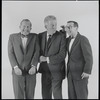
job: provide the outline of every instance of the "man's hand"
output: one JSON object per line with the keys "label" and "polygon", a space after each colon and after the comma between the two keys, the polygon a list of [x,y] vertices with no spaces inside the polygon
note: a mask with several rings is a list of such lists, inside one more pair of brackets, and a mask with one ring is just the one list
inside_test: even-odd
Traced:
{"label": "man's hand", "polygon": [[36,73],[36,67],[34,66],[32,66],[29,71],[29,74],[32,75]]}
{"label": "man's hand", "polygon": [[63,25],[61,26],[63,33],[65,30],[65,26]]}
{"label": "man's hand", "polygon": [[40,57],[40,63],[43,62],[47,61],[47,57],[41,56]]}
{"label": "man's hand", "polygon": [[83,80],[83,78],[88,78],[90,74],[88,74],[84,72],[83,72],[81,76]]}
{"label": "man's hand", "polygon": [[22,75],[22,73],[21,69],[17,66],[15,66],[14,69],[16,75]]}

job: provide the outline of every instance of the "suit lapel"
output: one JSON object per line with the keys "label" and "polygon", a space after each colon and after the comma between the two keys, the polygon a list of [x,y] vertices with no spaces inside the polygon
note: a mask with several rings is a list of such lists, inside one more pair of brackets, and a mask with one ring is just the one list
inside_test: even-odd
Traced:
{"label": "suit lapel", "polygon": [[47,32],[45,31],[42,36],[41,39],[42,37],[42,46],[44,53],[45,54],[46,54],[46,50],[47,38]]}
{"label": "suit lapel", "polygon": [[21,38],[21,33],[18,33],[17,36],[18,36],[17,39],[22,47],[23,47],[22,41]]}
{"label": "suit lapel", "polygon": [[55,39],[56,38],[57,30],[56,33],[53,34],[51,41],[48,46],[48,50],[49,49],[52,43]]}
{"label": "suit lapel", "polygon": [[21,33],[18,33],[17,35],[17,39],[19,43],[22,53],[24,54],[24,50],[21,38]]}
{"label": "suit lapel", "polygon": [[29,34],[26,44],[26,49],[28,45],[32,38],[32,36],[33,35]]}
{"label": "suit lapel", "polygon": [[67,46],[68,56],[69,54],[69,45],[71,38],[71,36],[70,36],[66,39]]}
{"label": "suit lapel", "polygon": [[80,36],[80,34],[78,33],[72,45],[70,52],[71,53],[73,49],[79,40]]}
{"label": "suit lapel", "polygon": [[33,38],[31,34],[29,33],[26,44],[26,49],[24,49],[24,53],[26,54],[28,50],[28,46],[32,38]]}
{"label": "suit lapel", "polygon": [[28,49],[27,48],[28,45],[32,38],[31,34],[29,34],[26,44],[26,49],[24,49],[21,38],[21,33],[19,33],[18,36],[18,38],[17,38],[21,46],[20,46],[23,53],[24,54],[26,54]]}

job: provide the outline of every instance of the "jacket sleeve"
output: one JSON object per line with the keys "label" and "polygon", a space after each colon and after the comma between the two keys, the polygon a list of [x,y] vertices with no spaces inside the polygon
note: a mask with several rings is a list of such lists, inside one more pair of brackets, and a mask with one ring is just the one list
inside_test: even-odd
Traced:
{"label": "jacket sleeve", "polygon": [[55,55],[49,57],[50,63],[53,64],[61,63],[63,60],[64,62],[64,60],[66,56],[66,37],[63,35],[61,35],[61,43],[58,45],[60,45],[60,49],[58,53]]}
{"label": "jacket sleeve", "polygon": [[14,51],[13,42],[13,36],[11,35],[9,36],[8,45],[8,55],[10,62],[10,63],[12,67],[12,68],[17,65],[18,65]]}
{"label": "jacket sleeve", "polygon": [[39,61],[39,57],[40,51],[39,42],[38,35],[36,35],[35,48],[33,57],[31,63],[31,65],[37,66],[37,65]]}
{"label": "jacket sleeve", "polygon": [[93,63],[93,59],[91,46],[87,38],[83,36],[81,40],[81,46],[83,54],[85,61],[84,69],[83,72],[90,74],[91,74],[92,67]]}

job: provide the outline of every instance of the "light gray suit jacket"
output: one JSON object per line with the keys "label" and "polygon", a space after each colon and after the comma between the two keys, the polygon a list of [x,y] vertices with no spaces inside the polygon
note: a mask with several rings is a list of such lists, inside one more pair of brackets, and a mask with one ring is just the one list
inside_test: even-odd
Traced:
{"label": "light gray suit jacket", "polygon": [[17,33],[15,34],[11,34],[9,38],[8,45],[8,54],[9,58],[12,68],[16,65],[18,65],[19,68],[23,70],[25,68],[28,72],[29,68],[30,70],[31,64],[35,66],[37,66],[38,61],[39,57],[39,47],[37,35],[38,34],[32,33],[29,34],[26,46],[26,49],[23,48],[23,46],[21,38],[21,33]]}

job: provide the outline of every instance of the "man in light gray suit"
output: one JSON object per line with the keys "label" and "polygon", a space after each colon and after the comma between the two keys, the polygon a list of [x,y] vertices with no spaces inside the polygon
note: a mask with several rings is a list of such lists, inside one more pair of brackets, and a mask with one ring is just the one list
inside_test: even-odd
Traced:
{"label": "man in light gray suit", "polygon": [[47,16],[46,16],[44,20],[44,26],[45,24],[46,31],[43,32],[39,34],[40,53],[40,63],[39,72],[42,73],[42,98],[45,99],[52,99],[52,94],[53,92],[54,99],[62,99],[62,84],[63,80],[65,77],[65,64],[66,48],[66,39],[64,35],[64,34],[61,33],[56,30],[57,26],[57,21],[55,16],[51,15]]}
{"label": "man in light gray suit", "polygon": [[71,99],[87,99],[88,97],[88,80],[89,76],[91,73],[93,61],[92,52],[90,44],[87,38],[79,33],[78,30],[78,23],[74,21],[68,21],[66,27],[66,32],[69,36],[69,39],[68,37],[66,41],[67,43],[68,59],[67,65],[67,69],[68,85],[68,98]]}
{"label": "man in light gray suit", "polygon": [[8,43],[8,54],[10,62],[12,67],[13,83],[13,87],[14,91],[15,99],[32,99],[34,98],[34,94],[36,82],[36,70],[37,72],[36,68],[38,63],[39,52],[39,48],[37,34],[33,33],[30,33],[32,26],[31,21],[27,19],[23,19],[20,24],[20,28],[21,32],[13,34],[10,35]]}

